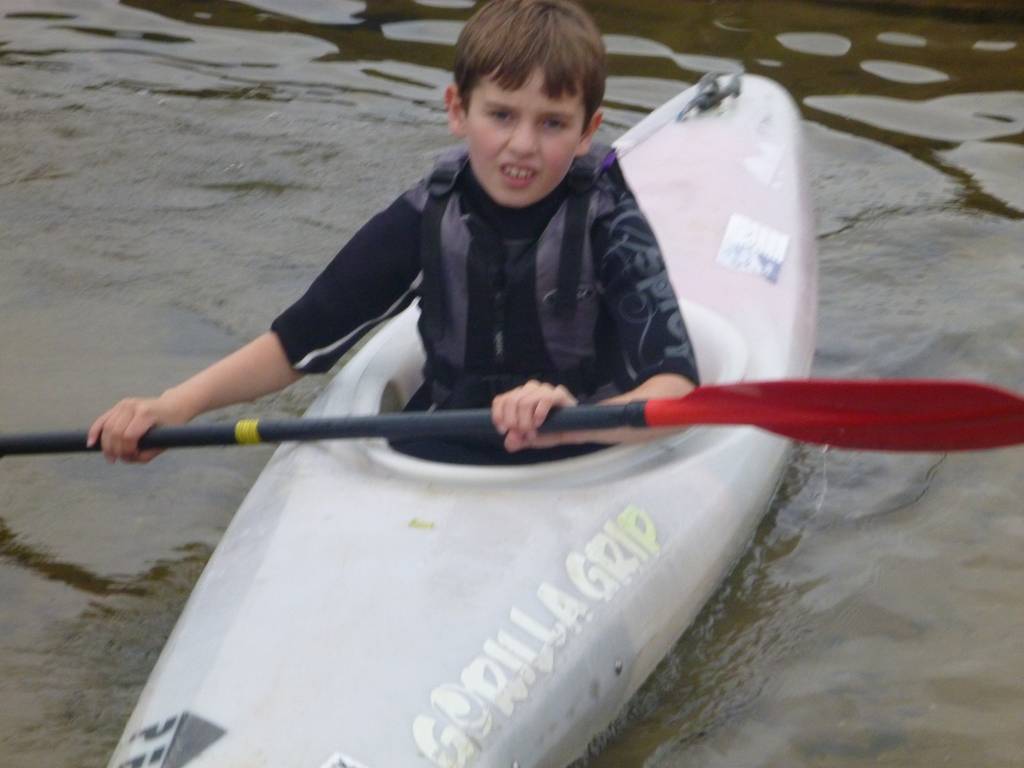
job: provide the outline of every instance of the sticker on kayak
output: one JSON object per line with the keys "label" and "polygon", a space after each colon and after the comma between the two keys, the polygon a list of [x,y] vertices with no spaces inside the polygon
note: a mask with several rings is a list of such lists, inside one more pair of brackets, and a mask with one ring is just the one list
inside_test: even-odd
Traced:
{"label": "sticker on kayak", "polygon": [[785,257],[789,241],[788,235],[739,214],[733,214],[728,223],[717,258],[718,263],[736,271],[757,274],[773,283],[777,282]]}
{"label": "sticker on kayak", "polygon": [[223,729],[191,713],[185,712],[180,715],[171,717],[143,728],[131,735],[127,742],[126,750],[130,757],[117,764],[117,768],[183,768],[227,732]]}

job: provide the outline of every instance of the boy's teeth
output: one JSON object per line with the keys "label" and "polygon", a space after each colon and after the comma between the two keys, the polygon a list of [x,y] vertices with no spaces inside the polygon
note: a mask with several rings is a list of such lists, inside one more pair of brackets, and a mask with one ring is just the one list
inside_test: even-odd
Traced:
{"label": "boy's teeth", "polygon": [[530,170],[507,166],[504,169],[505,174],[517,179],[524,179],[532,175]]}

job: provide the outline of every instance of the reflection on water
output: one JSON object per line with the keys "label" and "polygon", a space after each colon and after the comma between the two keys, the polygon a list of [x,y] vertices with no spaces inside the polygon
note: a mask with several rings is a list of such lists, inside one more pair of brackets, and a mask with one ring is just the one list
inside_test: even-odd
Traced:
{"label": "reflection on water", "polygon": [[185,545],[157,561],[144,573],[134,578],[127,595],[91,601],[74,615],[53,621],[41,642],[12,649],[4,655],[6,678],[3,715],[20,726],[3,740],[0,750],[5,766],[30,765],[105,766],[114,743],[155,661],[154,634],[166,638],[212,550],[202,545]]}
{"label": "reflection on water", "polygon": [[860,65],[862,69],[881,78],[900,83],[921,84],[943,82],[950,78],[947,74],[931,68],[891,61],[877,60],[864,60]]}
{"label": "reflection on water", "polygon": [[967,141],[951,150],[939,153],[940,157],[948,163],[964,170],[989,194],[1005,202],[1019,211],[1024,211],[1024,184],[1021,180],[1024,172],[1024,147],[1017,145],[998,142],[987,142]]}
{"label": "reflection on water", "polygon": [[454,46],[463,26],[462,22],[446,21],[415,20],[389,23],[382,25],[381,31],[385,38],[390,40],[437,44]]}
{"label": "reflection on water", "polygon": [[[811,3],[762,4],[731,2],[715,8],[692,8],[670,12],[653,3],[643,3],[625,25],[599,8],[594,10],[605,31],[614,76],[657,81],[690,81],[706,71],[734,71],[741,67],[778,79],[825,124],[880,139],[910,151],[918,158],[945,167],[936,152],[950,150],[949,144],[1015,136],[1020,130],[1016,119],[998,124],[1005,110],[967,103],[1019,99],[1019,79],[1012,74],[1024,70],[1011,11],[981,12],[972,7],[957,21],[955,6],[914,20],[913,31],[899,29],[900,18],[873,11],[830,10]],[[99,3],[84,14],[76,3],[58,0],[43,14],[14,6],[5,16],[5,61],[31,67],[76,54],[95,54],[94,68],[107,68],[107,84],[171,95],[193,94],[212,98],[317,99],[364,106],[366,112],[405,111],[410,104],[436,113],[438,92],[446,82],[450,51],[470,4],[463,2],[423,2],[398,13],[385,3],[303,1],[298,2],[170,4],[156,0]],[[636,109],[649,107],[650,98],[617,90],[613,105]],[[977,185],[1003,207],[1015,205],[993,185]],[[617,109],[612,115],[615,128],[630,124],[637,118]],[[872,75],[851,88],[850,65]],[[1000,19],[999,37],[992,37],[992,27],[977,19]],[[942,146],[917,145],[906,137],[946,143]],[[124,76],[128,60],[134,60],[132,78]],[[107,38],[100,46],[91,37]]]}
{"label": "reflection on water", "polygon": [[673,62],[682,69],[700,73],[713,71],[730,73],[740,71],[741,66],[738,61],[721,57],[689,53],[677,53],[668,47],[647,39],[624,35],[609,35],[604,36],[605,46],[610,55],[646,57],[663,57]]}
{"label": "reflection on water", "polygon": [[963,94],[920,101],[877,96],[818,96],[805,98],[804,104],[814,109],[906,135],[951,142],[991,139],[1019,135],[1024,125],[1024,91]]}
{"label": "reflection on water", "polygon": [[793,51],[820,56],[840,57],[845,55],[852,47],[851,41],[847,38],[840,35],[828,33],[785,33],[775,36],[779,43],[786,48]]}
{"label": "reflection on water", "polygon": [[475,0],[414,0],[418,4],[426,7],[441,8],[464,9],[471,9],[475,4]]}
{"label": "reflection on water", "polygon": [[[0,321],[0,415],[6,429],[84,422],[122,391],[154,391],[255,333],[302,288],[338,244],[423,170],[447,139],[441,106],[454,40],[474,3],[467,0],[281,0],[231,1],[105,0],[0,0]],[[770,512],[734,573],[608,736],[592,766],[867,765],[1012,765],[1024,751],[1024,663],[1019,595],[1024,588],[1021,451],[962,457],[895,457],[798,450]],[[964,376],[1024,389],[1024,140],[1024,18],[1016,4],[902,2],[899,15],[879,3],[611,1],[592,5],[610,52],[606,138],[709,70],[745,69],[780,81],[803,109],[823,267],[817,374],[840,376]],[[0,591],[0,677],[6,682],[0,724],[0,763],[7,767],[101,765],[202,563],[263,459],[169,455],[145,470],[111,469],[84,460],[0,461]],[[265,406],[295,414],[307,401],[314,382]]]}
{"label": "reflection on water", "polygon": [[1010,51],[1016,48],[1017,44],[1015,41],[991,41],[979,40],[974,43],[973,49],[983,51],[1001,52]]}
{"label": "reflection on water", "polygon": [[652,110],[693,83],[682,80],[672,80],[656,78],[628,77],[610,76],[607,80],[605,97],[606,103],[641,109]]}
{"label": "reflection on water", "polygon": [[335,25],[352,25],[360,23],[356,16],[366,10],[366,3],[358,0],[249,0],[246,5],[280,15],[293,17],[312,24]]}
{"label": "reflection on water", "polygon": [[926,39],[918,35],[895,32],[883,32],[878,34],[877,41],[891,45],[915,48],[925,47],[928,44]]}
{"label": "reflection on water", "polygon": [[47,553],[39,551],[29,544],[23,543],[4,521],[0,518],[0,559],[24,569],[34,572],[46,579],[64,583],[75,590],[96,595],[129,594],[143,596],[147,594],[138,588],[122,584],[116,580],[100,576],[76,564],[57,561]]}

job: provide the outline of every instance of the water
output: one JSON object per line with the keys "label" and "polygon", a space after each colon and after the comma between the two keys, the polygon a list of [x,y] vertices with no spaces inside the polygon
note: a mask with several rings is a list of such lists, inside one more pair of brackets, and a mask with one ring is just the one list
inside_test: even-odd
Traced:
{"label": "water", "polygon": [[[473,3],[445,0],[194,2],[84,0],[0,0],[0,423],[6,431],[82,426],[123,393],[154,393],[263,330],[360,223],[421,174],[435,151],[448,143],[440,101],[457,26]],[[1024,765],[1024,514],[1024,448],[968,455],[889,456],[821,451],[798,448],[777,497],[743,560],[588,762],[592,766],[703,766]],[[1016,3],[609,2],[592,5],[612,52],[606,139],[709,68],[743,68],[777,79],[796,97],[806,120],[809,169],[819,217],[821,290],[817,375],[970,377],[1024,390],[1024,13]],[[5,458],[0,464],[0,765],[102,766],[202,565],[268,454],[255,450],[169,453],[149,467],[108,467],[95,457]],[[301,413],[316,381],[260,404],[259,412]]]}

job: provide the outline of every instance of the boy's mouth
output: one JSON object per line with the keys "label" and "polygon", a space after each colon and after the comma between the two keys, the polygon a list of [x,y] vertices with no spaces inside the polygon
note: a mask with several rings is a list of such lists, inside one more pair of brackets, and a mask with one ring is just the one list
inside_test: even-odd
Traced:
{"label": "boy's mouth", "polygon": [[530,169],[514,165],[501,165],[501,171],[504,176],[516,181],[526,181],[536,175],[536,172]]}

